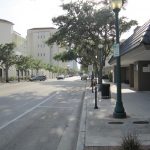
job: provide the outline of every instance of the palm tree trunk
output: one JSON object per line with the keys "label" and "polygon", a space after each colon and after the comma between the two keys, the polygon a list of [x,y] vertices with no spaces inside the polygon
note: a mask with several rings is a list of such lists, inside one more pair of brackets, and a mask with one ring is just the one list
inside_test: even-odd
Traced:
{"label": "palm tree trunk", "polygon": [[19,70],[17,70],[17,72],[18,82],[20,82],[20,77]]}
{"label": "palm tree trunk", "polygon": [[24,70],[25,74],[25,80],[27,80],[27,70]]}
{"label": "palm tree trunk", "polygon": [[9,81],[8,74],[8,67],[5,68],[5,73],[6,83],[10,82]]}

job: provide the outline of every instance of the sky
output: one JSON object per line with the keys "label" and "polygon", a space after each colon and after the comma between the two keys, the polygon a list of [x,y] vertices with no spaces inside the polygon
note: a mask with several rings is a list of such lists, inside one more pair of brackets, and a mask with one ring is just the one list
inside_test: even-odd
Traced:
{"label": "sky", "polygon": [[[141,26],[146,22],[149,20],[150,20],[149,10],[150,8],[150,0],[128,0],[128,3],[126,5],[126,10],[121,10],[120,12],[120,16],[125,16],[129,18],[130,19],[136,20],[138,21],[138,25]],[[131,30],[122,36],[122,39],[124,39],[130,36],[133,32],[134,27],[135,28],[134,26]]]}
{"label": "sky", "polygon": [[[63,2],[68,2],[71,0],[0,0],[0,19],[4,19],[10,21],[14,23],[14,25],[13,29],[24,37],[25,37],[28,29],[39,27],[55,27],[53,23],[52,22],[52,18],[60,15],[64,13],[60,6]],[[126,9],[125,11],[121,10],[120,15],[120,16],[124,15],[130,19],[134,19],[138,21],[139,25],[143,24],[150,19],[149,12],[150,4],[150,0],[128,0],[128,4],[126,5]],[[125,37],[129,36],[133,32],[130,30],[131,31],[127,33],[123,36]]]}

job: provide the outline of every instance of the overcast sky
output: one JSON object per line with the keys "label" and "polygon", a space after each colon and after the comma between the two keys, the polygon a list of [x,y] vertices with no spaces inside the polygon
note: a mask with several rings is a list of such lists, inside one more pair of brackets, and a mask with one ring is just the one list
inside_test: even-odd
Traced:
{"label": "overcast sky", "polygon": [[[128,0],[128,2],[126,6],[126,10],[124,12],[123,9],[120,13],[120,17],[121,15],[126,16],[130,19],[134,19],[137,20],[140,26],[142,25],[149,20],[150,20],[149,10],[150,8],[150,0]],[[126,38],[133,33],[133,30],[131,30],[125,34],[122,38],[126,37],[124,38]]]}
{"label": "overcast sky", "polygon": [[[16,31],[25,37],[26,35],[27,29],[33,28],[36,27],[54,27],[54,26],[51,20],[54,17],[59,15],[63,13],[63,12],[60,6],[63,2],[67,2],[71,0],[0,0],[0,17],[1,19],[5,19],[14,23],[14,30]],[[129,1],[126,7],[126,11],[121,10],[120,15],[123,15],[128,17],[128,18],[137,20],[140,26],[150,19],[149,12],[150,4],[150,0],[127,0]]]}

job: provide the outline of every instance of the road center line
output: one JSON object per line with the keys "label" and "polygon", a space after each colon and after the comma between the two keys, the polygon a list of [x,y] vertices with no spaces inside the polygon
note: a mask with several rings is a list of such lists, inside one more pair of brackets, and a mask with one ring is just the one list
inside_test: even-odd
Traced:
{"label": "road center line", "polygon": [[54,97],[56,94],[52,95],[51,96],[47,98],[43,101],[39,103],[33,107],[29,109],[23,113],[12,120],[8,122],[1,126],[0,125],[0,130],[1,130],[9,125],[19,119],[32,111],[38,107],[42,104],[46,102],[50,99]]}

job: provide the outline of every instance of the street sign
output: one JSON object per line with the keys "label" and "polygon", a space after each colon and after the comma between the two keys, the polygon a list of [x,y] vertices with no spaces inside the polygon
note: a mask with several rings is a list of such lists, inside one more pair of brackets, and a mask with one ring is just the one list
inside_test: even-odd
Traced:
{"label": "street sign", "polygon": [[93,63],[92,65],[88,65],[88,71],[91,72],[93,71]]}
{"label": "street sign", "polygon": [[119,44],[115,44],[113,45],[114,57],[118,57],[120,55]]}

